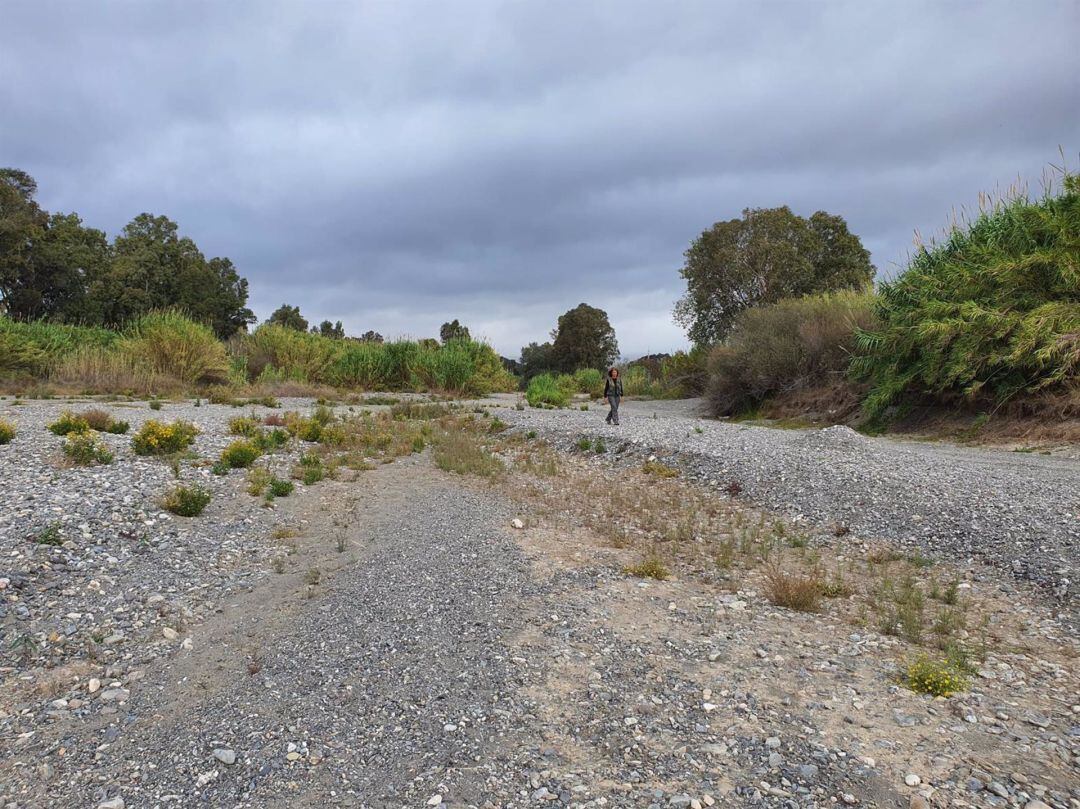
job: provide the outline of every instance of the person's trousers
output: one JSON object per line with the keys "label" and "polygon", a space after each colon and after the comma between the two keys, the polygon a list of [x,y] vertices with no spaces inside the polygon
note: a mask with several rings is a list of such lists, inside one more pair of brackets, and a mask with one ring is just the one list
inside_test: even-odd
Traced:
{"label": "person's trousers", "polygon": [[606,421],[610,423],[619,424],[619,411],[620,397],[616,396],[607,397],[610,407],[609,413],[606,419]]}

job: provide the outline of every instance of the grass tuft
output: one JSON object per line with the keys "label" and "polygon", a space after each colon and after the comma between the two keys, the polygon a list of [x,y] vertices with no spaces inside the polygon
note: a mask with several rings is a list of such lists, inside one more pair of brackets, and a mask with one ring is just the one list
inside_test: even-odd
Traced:
{"label": "grass tuft", "polygon": [[660,558],[654,554],[649,554],[636,564],[628,566],[623,570],[625,574],[641,578],[650,578],[658,580],[665,580],[670,577],[670,571]]}
{"label": "grass tuft", "polygon": [[197,486],[190,487],[181,485],[174,488],[162,498],[162,507],[174,514],[185,517],[195,517],[200,515],[211,500],[211,494],[203,487]]}
{"label": "grass tuft", "polygon": [[788,573],[776,565],[772,565],[765,573],[765,593],[770,602],[778,606],[805,612],[815,612],[819,610],[824,588],[819,575],[815,574]]}

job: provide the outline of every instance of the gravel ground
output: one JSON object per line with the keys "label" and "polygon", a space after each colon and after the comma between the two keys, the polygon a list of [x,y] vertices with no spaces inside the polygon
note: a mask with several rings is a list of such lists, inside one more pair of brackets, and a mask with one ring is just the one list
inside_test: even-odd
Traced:
{"label": "gravel ground", "polygon": [[[105,436],[118,455],[109,467],[66,469],[54,465],[60,440],[43,429],[67,403],[5,401],[0,413],[18,424],[16,442],[0,448],[0,483],[9,500],[0,520],[0,641],[15,652],[0,667],[0,804],[6,809],[53,806],[128,809],[158,807],[634,807],[699,809],[703,806],[800,808],[973,806],[1080,809],[1080,713],[1068,642],[1042,607],[1016,602],[1028,635],[987,658],[968,694],[946,701],[917,696],[894,681],[899,641],[820,615],[779,611],[752,586],[716,587],[699,578],[645,583],[621,573],[634,552],[609,548],[567,515],[550,528],[502,490],[435,470],[426,454],[409,456],[346,480],[324,481],[266,507],[246,493],[242,471],[216,478],[196,459],[182,464],[181,478],[211,487],[215,499],[200,519],[173,518],[154,504],[174,480],[168,464],[133,457],[126,436]],[[243,410],[175,403],[154,414],[144,404],[108,406],[136,428],[146,418],[194,420],[203,428],[194,450],[205,460],[228,444],[227,422]],[[654,421],[632,405],[621,429],[628,440],[638,425],[721,442],[734,427],[696,422],[674,412]],[[508,416],[569,444],[597,413],[508,411]],[[283,473],[303,449],[299,444],[268,458]],[[27,541],[57,523],[60,546]],[[809,435],[766,431],[756,441],[796,441]],[[663,451],[627,441],[627,455]],[[797,452],[771,448],[773,462]],[[682,450],[679,463],[707,457]]]}
{"label": "gravel ground", "polygon": [[594,403],[589,410],[507,410],[505,419],[523,430],[533,430],[567,448],[581,437],[603,437],[610,451],[623,452],[634,464],[653,454],[706,484],[723,488],[736,481],[748,497],[774,510],[825,528],[843,524],[858,536],[886,538],[949,560],[974,557],[1036,583],[1072,611],[1080,585],[1076,569],[1080,550],[1080,461],[1028,454],[866,437],[843,426],[814,430],[783,430],[719,422],[693,416],[693,402],[624,402],[622,424],[618,428],[604,424],[605,409]]}

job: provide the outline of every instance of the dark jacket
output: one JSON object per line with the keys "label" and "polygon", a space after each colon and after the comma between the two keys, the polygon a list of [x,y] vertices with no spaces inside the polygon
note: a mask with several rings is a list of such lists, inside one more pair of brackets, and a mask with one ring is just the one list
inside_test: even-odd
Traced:
{"label": "dark jacket", "polygon": [[605,383],[604,398],[612,396],[623,397],[623,386],[621,378],[613,378],[608,376]]}

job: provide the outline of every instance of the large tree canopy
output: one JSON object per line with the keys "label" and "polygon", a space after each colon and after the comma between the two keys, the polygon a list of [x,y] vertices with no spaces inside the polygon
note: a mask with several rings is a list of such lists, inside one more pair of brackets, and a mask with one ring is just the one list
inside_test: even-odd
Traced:
{"label": "large tree canopy", "polygon": [[37,183],[23,171],[0,168],[0,302],[8,315],[20,319],[45,319],[101,325],[120,326],[154,309],[175,308],[211,326],[219,337],[226,338],[255,320],[247,306],[248,286],[228,258],[205,258],[191,239],[179,236],[177,225],[166,217],[143,213],[133,219],[110,247],[103,232],[83,225],[77,214],[51,214],[41,210],[34,199]]}
{"label": "large tree canopy", "polygon": [[553,340],[551,354],[556,370],[571,373],[582,368],[604,368],[614,362],[618,355],[618,347],[614,330],[608,319],[607,312],[582,303],[558,317],[558,326],[552,333]]}
{"label": "large tree canopy", "polygon": [[468,328],[460,323],[457,318],[452,321],[442,324],[440,331],[440,339],[443,345],[453,340],[470,340],[470,333]]}
{"label": "large tree canopy", "polygon": [[719,341],[727,335],[737,315],[750,306],[829,290],[861,288],[871,281],[875,272],[869,254],[841,217],[818,211],[808,219],[798,216],[785,206],[777,208],[744,210],[741,218],[716,223],[693,242],[685,254],[685,263],[680,272],[687,283],[687,292],[676,305],[675,318],[696,345],[708,345]]}
{"label": "large tree canopy", "polygon": [[283,304],[270,315],[267,322],[278,325],[298,331],[308,331],[308,321],[302,315],[298,306],[294,306],[286,304]]}

